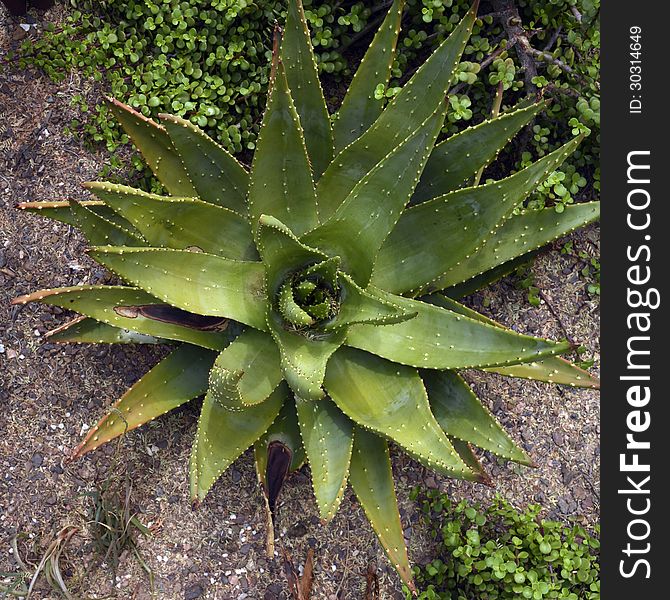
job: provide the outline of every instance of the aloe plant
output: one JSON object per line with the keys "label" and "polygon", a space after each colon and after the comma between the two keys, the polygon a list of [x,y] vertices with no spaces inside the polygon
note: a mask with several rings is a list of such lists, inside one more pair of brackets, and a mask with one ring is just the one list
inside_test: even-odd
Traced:
{"label": "aloe plant", "polygon": [[192,399],[205,395],[189,464],[192,499],[201,502],[221,473],[251,445],[270,513],[274,514],[280,486],[289,473],[308,462],[319,512],[326,521],[334,516],[349,482],[389,558],[406,584],[414,589],[393,484],[388,443],[392,441],[426,467],[446,475],[481,482],[489,481],[470,445],[527,465],[531,459],[514,443],[457,372],[470,368],[574,386],[597,387],[597,380],[558,356],[571,345],[516,333],[463,306],[457,299],[501,276],[543,245],[598,217],[598,202],[574,205],[559,214],[553,210],[517,211],[526,197],[578,146],[579,138],[508,178],[475,186],[468,183],[544,105],[530,101],[439,142],[448,105],[445,98],[476,17],[476,5],[385,108],[374,96],[379,83],[388,84],[404,1],[394,1],[334,117],[329,117],[300,0],[290,0],[282,41],[275,44],[267,105],[250,170],[189,121],[163,114],[157,124],[113,99],[110,107],[169,195],[161,196],[110,183],[86,183],[96,200],[25,203],[22,207],[79,227],[92,245],[88,255],[118,275],[124,285],[94,285],[44,290],[14,300],[20,304],[36,300],[72,310],[82,315],[49,334],[53,342],[174,343],[176,348],[124,394],[74,451],[76,458]]}

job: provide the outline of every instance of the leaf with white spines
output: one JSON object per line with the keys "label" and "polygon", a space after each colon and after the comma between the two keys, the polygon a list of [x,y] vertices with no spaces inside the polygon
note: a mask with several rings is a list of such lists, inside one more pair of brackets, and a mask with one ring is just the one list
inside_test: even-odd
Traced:
{"label": "leaf with white spines", "polygon": [[296,92],[295,103],[304,131],[304,137],[315,181],[319,178],[333,158],[333,136],[328,111],[318,75],[318,70],[310,35],[307,25],[302,0],[288,0],[287,15],[281,47],[281,59],[286,69],[286,75],[290,89]]}
{"label": "leaf with white spines", "polygon": [[507,219],[479,249],[468,258],[436,280],[426,289],[426,293],[460,284],[487,272],[492,269],[530,253],[579,228],[598,219],[600,215],[600,202],[587,202],[565,207],[562,213],[558,213],[553,207],[540,210],[528,210]]}
{"label": "leaf with white spines", "polygon": [[228,323],[223,319],[205,319],[205,327],[194,326],[193,319],[198,320],[199,315],[177,314],[170,320],[154,318],[146,307],[163,306],[155,297],[137,288],[122,286],[89,285],[42,290],[14,299],[13,304],[25,304],[36,301],[74,311],[106,324],[150,336],[189,343],[213,350],[221,350],[229,344],[233,336],[228,329]]}
{"label": "leaf with white spines", "polygon": [[149,344],[165,343],[163,339],[100,322],[82,315],[46,333],[45,338],[51,343],[94,343],[98,344],[113,343],[126,344],[130,343]]}
{"label": "leaf with white spines", "polygon": [[334,116],[333,129],[336,154],[356,139],[370,127],[383,111],[383,102],[375,97],[375,91],[378,85],[387,86],[390,79],[398,39],[405,0],[394,0],[360,64],[350,84],[340,107]]}
{"label": "leaf with white spines", "polygon": [[379,253],[372,279],[374,285],[393,293],[418,295],[426,289],[434,289],[435,281],[441,281],[443,277],[479,251],[512,214],[513,210],[573,152],[582,138],[578,137],[524,169],[502,180],[459,190],[409,208],[404,212]]}
{"label": "leaf with white spines", "polygon": [[275,419],[287,397],[287,392],[284,386],[279,386],[264,402],[236,411],[230,411],[223,407],[208,393],[204,400],[198,423],[198,427],[192,449],[190,464],[191,497],[195,501],[202,501],[211,487],[225,470],[248,448],[265,433]]}
{"label": "leaf with white spines", "polygon": [[272,215],[284,223],[298,236],[318,225],[317,203],[307,149],[301,123],[289,88],[283,63],[275,55],[273,73],[268,100],[257,142],[253,160],[248,199],[248,210],[254,234],[257,230],[259,218],[263,215]]}
{"label": "leaf with white spines", "polygon": [[161,123],[165,128],[185,168],[189,173],[194,187],[197,191],[200,199],[232,210],[243,216],[247,214],[246,198],[249,182],[249,175],[245,168],[225,149],[203,131],[189,121],[173,115],[160,114]]}
{"label": "leaf with white spines", "polygon": [[[553,356],[539,360],[508,366],[490,367],[483,370],[509,376],[586,388],[599,389],[600,383],[598,379],[586,371],[559,356]],[[481,322],[509,331],[511,330],[477,312],[442,294],[433,294],[423,298],[423,301],[436,305]]]}
{"label": "leaf with white spines", "polygon": [[387,106],[379,117],[366,132],[342,150],[333,160],[317,184],[317,192],[320,218],[325,221],[333,214],[360,180],[370,171],[394,148],[414,131],[442,105],[474,24],[478,2],[478,0],[448,37],[421,66]]}
{"label": "leaf with white spines", "polygon": [[157,248],[103,247],[89,249],[90,256],[126,280],[143,289],[155,297],[184,310],[198,314],[224,317],[232,319],[261,330],[266,330],[265,314],[264,269],[260,262],[240,261],[195,251]]}
{"label": "leaf with white spines", "polygon": [[395,492],[388,446],[385,440],[374,434],[359,427],[354,431],[354,443],[349,480],[352,488],[358,499],[384,550],[402,579],[412,592],[416,593],[406,549]]}
{"label": "leaf with white spines", "polygon": [[[239,260],[257,260],[258,257],[247,218],[229,209],[194,198],[183,198],[159,196],[126,186],[99,182],[90,182],[83,185],[136,228],[153,247],[164,247],[178,249],[196,248],[204,252]],[[125,245],[121,243],[104,242],[91,242],[95,245]]]}
{"label": "leaf with white spines", "polygon": [[419,461],[433,469],[451,476],[468,479],[475,478],[453,449],[431,412],[423,384],[416,369],[392,363],[370,354],[352,348],[344,347],[337,351],[329,362],[324,385],[328,394],[343,413],[357,424],[393,440]]}
{"label": "leaf with white spines", "polygon": [[448,369],[482,368],[531,362],[568,351],[571,345],[566,342],[559,343],[506,330],[437,306],[387,293],[370,287],[368,291],[408,312],[416,312],[417,316],[405,322],[380,326],[362,324],[350,326],[347,333],[347,345],[363,350],[397,363],[421,368]]}
{"label": "leaf with white spines", "polygon": [[139,380],[112,406],[112,410],[95,425],[73,452],[73,458],[78,457],[117,437],[158,417],[204,393],[207,388],[207,375],[216,355],[211,351],[184,344],[172,352]]}
{"label": "leaf with white spines", "polygon": [[331,256],[341,256],[344,269],[361,287],[367,286],[379,251],[398,221],[411,195],[438,136],[445,118],[447,105],[444,101],[425,121],[404,140],[397,145],[368,173],[354,187],[332,216],[320,226],[312,230],[301,238],[304,243],[320,248]]}
{"label": "leaf with white spines", "polygon": [[532,463],[527,454],[517,446],[492,415],[483,405],[464,380],[454,371],[422,371],[422,378],[425,384],[433,414],[446,434],[477,446],[509,460],[528,465]]}
{"label": "leaf with white spines", "polygon": [[222,385],[231,385],[225,390],[221,391],[228,395],[220,402],[233,410],[263,402],[276,388],[282,380],[279,352],[270,335],[248,327],[217,357],[210,378],[220,375]]}
{"label": "leaf with white spines", "polygon": [[339,507],[346,487],[353,442],[353,424],[330,399],[325,398],[316,402],[296,398],[296,405],[302,440],[310,467],[313,487],[321,518],[327,520],[332,520]]}
{"label": "leaf with white spines", "polygon": [[480,169],[488,165],[522,128],[528,124],[545,106],[542,101],[534,104],[511,110],[498,117],[467,128],[453,135],[436,145],[428,161],[412,198],[412,203],[417,204],[443,195],[460,187]]}
{"label": "leaf with white spines", "polygon": [[197,192],[191,180],[190,175],[181,160],[164,127],[114,98],[108,98],[109,108],[142,155],[156,177],[171,195],[183,197],[197,197]]}

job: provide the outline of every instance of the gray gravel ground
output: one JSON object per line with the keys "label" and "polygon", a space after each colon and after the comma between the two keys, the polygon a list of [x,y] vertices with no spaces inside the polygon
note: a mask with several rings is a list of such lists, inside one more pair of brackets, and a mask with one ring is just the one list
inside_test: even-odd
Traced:
{"label": "gray gravel ground", "polygon": [[[142,522],[152,527],[153,536],[139,540],[142,555],[155,574],[159,599],[287,599],[280,560],[269,560],[264,553],[264,522],[260,495],[249,453],[223,476],[197,511],[189,505],[187,462],[199,408],[194,402],[125,437],[116,463],[112,444],[75,463],[64,462],[68,453],[112,401],[163,355],[163,348],[60,346],[42,342],[44,332],[65,321],[67,314],[44,306],[10,307],[12,297],[43,287],[105,282],[108,276],[82,253],[84,240],[71,228],[16,210],[19,201],[85,197],[79,183],[95,178],[105,161],[105,153],[92,154],[62,130],[74,115],[68,101],[75,93],[91,94],[87,84],[74,76],[57,86],[36,73],[11,70],[0,71],[0,426],[0,572],[17,570],[9,541],[18,531],[29,535],[20,547],[36,556],[65,524],[79,529],[62,559],[70,586],[83,597],[148,598],[148,583],[136,561],[123,555],[115,582],[93,554],[87,512],[91,500],[81,494],[125,467],[132,476],[132,497]],[[414,485],[438,487],[454,496],[486,501],[497,491],[519,507],[538,501],[548,516],[593,525],[599,516],[599,393],[470,372],[466,376],[512,435],[538,463],[534,469],[499,463],[487,455],[482,457],[496,484],[493,489],[434,476],[400,453],[394,454],[394,469],[411,558],[420,564],[430,556],[430,542],[407,495]],[[280,506],[278,548],[287,548],[300,564],[310,547],[315,549],[315,600],[362,598],[368,563],[377,564],[383,598],[403,598],[397,576],[391,571],[356,501],[347,493],[337,517],[329,525],[320,525],[306,473],[298,473],[287,483]],[[586,291],[579,258],[559,254],[557,246],[534,264],[535,279],[551,305],[530,306],[525,295],[507,280],[470,299],[471,306],[519,331],[556,338],[568,336],[586,346],[598,372],[598,304]],[[598,228],[594,226],[572,237],[577,247],[598,251]],[[0,7],[0,54],[8,47],[13,28]],[[43,584],[33,598],[54,598]]]}

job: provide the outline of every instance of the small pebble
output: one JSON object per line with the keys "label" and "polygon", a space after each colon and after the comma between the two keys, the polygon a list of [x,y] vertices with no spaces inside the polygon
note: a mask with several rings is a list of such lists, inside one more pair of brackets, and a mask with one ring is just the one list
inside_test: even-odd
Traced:
{"label": "small pebble", "polygon": [[204,591],[200,584],[196,584],[187,588],[184,595],[184,600],[194,600],[202,596]]}
{"label": "small pebble", "polygon": [[298,522],[289,529],[288,534],[290,537],[297,538],[304,537],[307,533],[307,529],[304,523]]}

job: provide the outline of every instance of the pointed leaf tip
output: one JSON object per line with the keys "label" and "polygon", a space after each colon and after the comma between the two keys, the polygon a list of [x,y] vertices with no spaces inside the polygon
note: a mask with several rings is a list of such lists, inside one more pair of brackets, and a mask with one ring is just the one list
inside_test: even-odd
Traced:
{"label": "pointed leaf tip", "polygon": [[416,594],[406,548],[395,491],[387,442],[382,438],[360,427],[354,429],[354,440],[349,481],[352,488],[364,510],[365,514],[389,559],[405,584]]}
{"label": "pointed leaf tip", "polygon": [[284,222],[298,235],[315,227],[318,223],[317,205],[305,131],[297,109],[297,98],[292,97],[283,63],[273,60],[273,75],[253,160],[248,199],[249,212],[254,232],[261,214],[274,214]]}
{"label": "pointed leaf tip", "polygon": [[163,126],[148,118],[129,106],[111,97],[109,106],[111,111],[135,145],[155,175],[170,194],[179,196],[196,197],[197,193],[190,179],[189,175]]}
{"label": "pointed leaf tip", "polygon": [[[506,459],[527,465],[532,462],[525,451],[516,444],[500,425],[492,414],[481,402],[463,379],[456,372],[431,370],[422,372],[423,381],[427,391],[432,411],[440,425],[447,435],[467,443],[471,443]],[[481,469],[474,471],[480,476],[479,480],[483,482]]]}
{"label": "pointed leaf tip", "polygon": [[328,364],[325,381],[325,388],[339,409],[357,424],[395,441],[412,456],[430,468],[456,478],[472,479],[473,474],[456,453],[431,412],[424,386],[416,369],[389,362],[373,355],[348,347],[342,347],[335,353]]}
{"label": "pointed leaf tip", "polygon": [[[231,338],[231,332],[224,320],[214,320],[160,304],[155,297],[136,288],[121,286],[90,285],[43,290],[15,299],[14,303],[23,304],[33,301],[38,301],[80,313],[108,325],[151,336],[184,342],[220,351],[227,346]],[[207,330],[211,324],[213,329]]]}
{"label": "pointed leaf tip", "polygon": [[302,440],[312,473],[312,484],[320,514],[324,521],[328,521],[334,517],[342,499],[347,482],[353,443],[353,424],[337,407],[331,400],[325,398],[317,402],[295,399]]}
{"label": "pointed leaf tip", "polygon": [[180,346],[153,368],[128,390],[113,406],[109,413],[92,428],[82,442],[72,451],[71,460],[78,458],[107,442],[175,408],[204,393],[207,388],[207,377],[215,356],[213,352],[186,344]]}
{"label": "pointed leaf tip", "polygon": [[190,464],[191,496],[203,499],[219,477],[240,455],[263,435],[274,421],[287,397],[288,392],[285,386],[279,386],[263,403],[234,411],[225,409],[207,393],[204,400],[192,449]]}
{"label": "pointed leaf tip", "polygon": [[317,65],[302,2],[298,0],[289,0],[280,53],[286,72],[286,76],[291,90],[301,92],[294,99],[303,129],[305,141],[315,180],[319,178],[333,158],[334,148],[333,136],[327,106],[319,78]]}
{"label": "pointed leaf tip", "polygon": [[194,187],[202,201],[218,205],[236,212],[243,217],[247,216],[246,197],[249,185],[249,174],[246,168],[227,150],[190,121],[173,115],[160,114],[159,117],[173,145],[190,176]]}
{"label": "pointed leaf tip", "polygon": [[[450,35],[414,74],[365,133],[341,151],[335,160],[331,162],[317,186],[320,217],[324,220],[332,216],[360,180],[394,148],[415,130],[443,104],[453,75],[457,68],[471,31],[474,20],[472,13],[468,13],[454,29]],[[406,111],[407,102],[411,104],[412,110]]]}
{"label": "pointed leaf tip", "polygon": [[339,109],[335,115],[333,126],[336,154],[356,139],[370,127],[382,112],[384,104],[375,97],[375,90],[378,84],[388,85],[391,76],[405,0],[394,0],[357,70]]}

